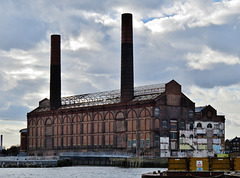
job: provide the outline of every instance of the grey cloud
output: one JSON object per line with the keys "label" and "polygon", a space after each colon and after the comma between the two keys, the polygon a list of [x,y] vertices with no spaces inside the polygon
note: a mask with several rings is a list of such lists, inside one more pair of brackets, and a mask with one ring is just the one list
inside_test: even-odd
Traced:
{"label": "grey cloud", "polygon": [[31,111],[28,109],[30,108],[20,105],[10,105],[9,107],[5,109],[1,109],[0,112],[0,118],[3,120],[13,120],[24,121],[26,120],[26,116],[27,112]]}
{"label": "grey cloud", "polygon": [[216,64],[214,70],[206,70],[202,71],[196,70],[186,71],[185,73],[185,77],[187,78],[191,78],[195,85],[206,88],[212,88],[215,86],[229,86],[235,84],[240,83],[239,75],[239,71],[240,65],[236,65],[232,66],[221,64]]}
{"label": "grey cloud", "polygon": [[33,47],[36,43],[40,42],[43,37],[45,36],[45,32],[47,29],[47,24],[44,22],[36,18],[31,15],[31,10],[29,13],[29,7],[25,6],[21,8],[21,3],[19,4],[15,4],[10,1],[5,1],[1,3],[0,10],[0,19],[1,23],[0,34],[0,48],[4,50],[9,50],[12,48],[24,49],[25,50]]}

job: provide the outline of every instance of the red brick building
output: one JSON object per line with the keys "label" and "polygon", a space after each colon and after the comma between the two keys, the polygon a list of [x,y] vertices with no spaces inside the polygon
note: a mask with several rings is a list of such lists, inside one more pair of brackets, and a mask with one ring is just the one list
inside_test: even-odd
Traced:
{"label": "red brick building", "polygon": [[25,155],[25,154],[27,150],[27,137],[28,139],[27,134],[27,129],[25,128],[26,129],[22,129],[18,132],[20,132],[20,155]]}
{"label": "red brick building", "polygon": [[[122,14],[122,21],[121,61],[121,89],[118,90],[78,95],[67,97],[61,97],[60,52],[60,35],[52,35],[51,42],[50,99],[43,99],[37,108],[27,114],[28,140],[28,155],[57,155],[63,152],[92,152],[122,154],[134,154],[159,157],[167,153],[166,156],[176,156],[180,149],[179,134],[182,127],[186,128],[195,122],[198,117],[195,118],[195,104],[187,97],[182,93],[180,84],[173,80],[165,84],[150,85],[139,87],[134,87],[133,83],[133,53],[132,30],[132,14]],[[218,122],[225,122],[221,118]]]}

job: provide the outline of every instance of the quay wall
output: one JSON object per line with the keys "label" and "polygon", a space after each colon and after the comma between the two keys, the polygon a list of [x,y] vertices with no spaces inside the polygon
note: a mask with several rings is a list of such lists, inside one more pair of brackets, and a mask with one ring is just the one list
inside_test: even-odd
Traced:
{"label": "quay wall", "polygon": [[67,159],[68,159],[72,161],[72,165],[90,165],[109,166],[127,167],[130,168],[145,168],[150,167],[167,168],[168,164],[168,159],[166,158],[138,158],[134,157],[124,158],[104,157],[61,157],[60,159],[66,160]]}
{"label": "quay wall", "polygon": [[48,167],[69,166],[85,165],[92,166],[116,166],[120,167],[137,168],[150,167],[163,168],[167,168],[168,164],[168,159],[166,158],[146,158],[130,157],[126,158],[118,157],[106,157],[88,156],[90,157],[84,156],[30,156],[12,156],[10,157],[0,157],[0,167]]}
{"label": "quay wall", "polygon": [[35,156],[10,156],[6,157],[0,157],[0,167],[56,167],[58,164],[59,157],[57,156],[45,156],[41,157]]}

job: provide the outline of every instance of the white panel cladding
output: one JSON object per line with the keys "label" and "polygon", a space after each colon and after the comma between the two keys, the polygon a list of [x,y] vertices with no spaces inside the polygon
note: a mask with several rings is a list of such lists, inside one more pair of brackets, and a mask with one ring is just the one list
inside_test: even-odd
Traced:
{"label": "white panel cladding", "polygon": [[195,133],[197,134],[201,134],[205,135],[206,133],[206,129],[201,129],[197,128]]}
{"label": "white panel cladding", "polygon": [[213,139],[213,144],[221,144],[221,139]]}
{"label": "white panel cladding", "polygon": [[198,144],[207,144],[207,139],[198,139],[197,143],[198,141]]}
{"label": "white panel cladding", "polygon": [[160,156],[163,157],[170,157],[169,144],[169,137],[160,137]]}

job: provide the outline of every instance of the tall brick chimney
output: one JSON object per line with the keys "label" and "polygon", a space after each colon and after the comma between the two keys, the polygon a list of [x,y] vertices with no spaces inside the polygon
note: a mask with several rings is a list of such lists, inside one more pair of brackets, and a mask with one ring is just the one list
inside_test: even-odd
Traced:
{"label": "tall brick chimney", "polygon": [[121,102],[127,102],[131,101],[134,97],[134,83],[133,64],[133,37],[132,18],[132,14],[128,13],[124,13],[123,15],[122,13],[122,20],[121,39]]}
{"label": "tall brick chimney", "polygon": [[58,109],[61,105],[61,46],[60,42],[61,40],[61,36],[59,35],[53,34],[55,35],[51,35],[51,48],[50,75],[50,108],[51,110]]}

